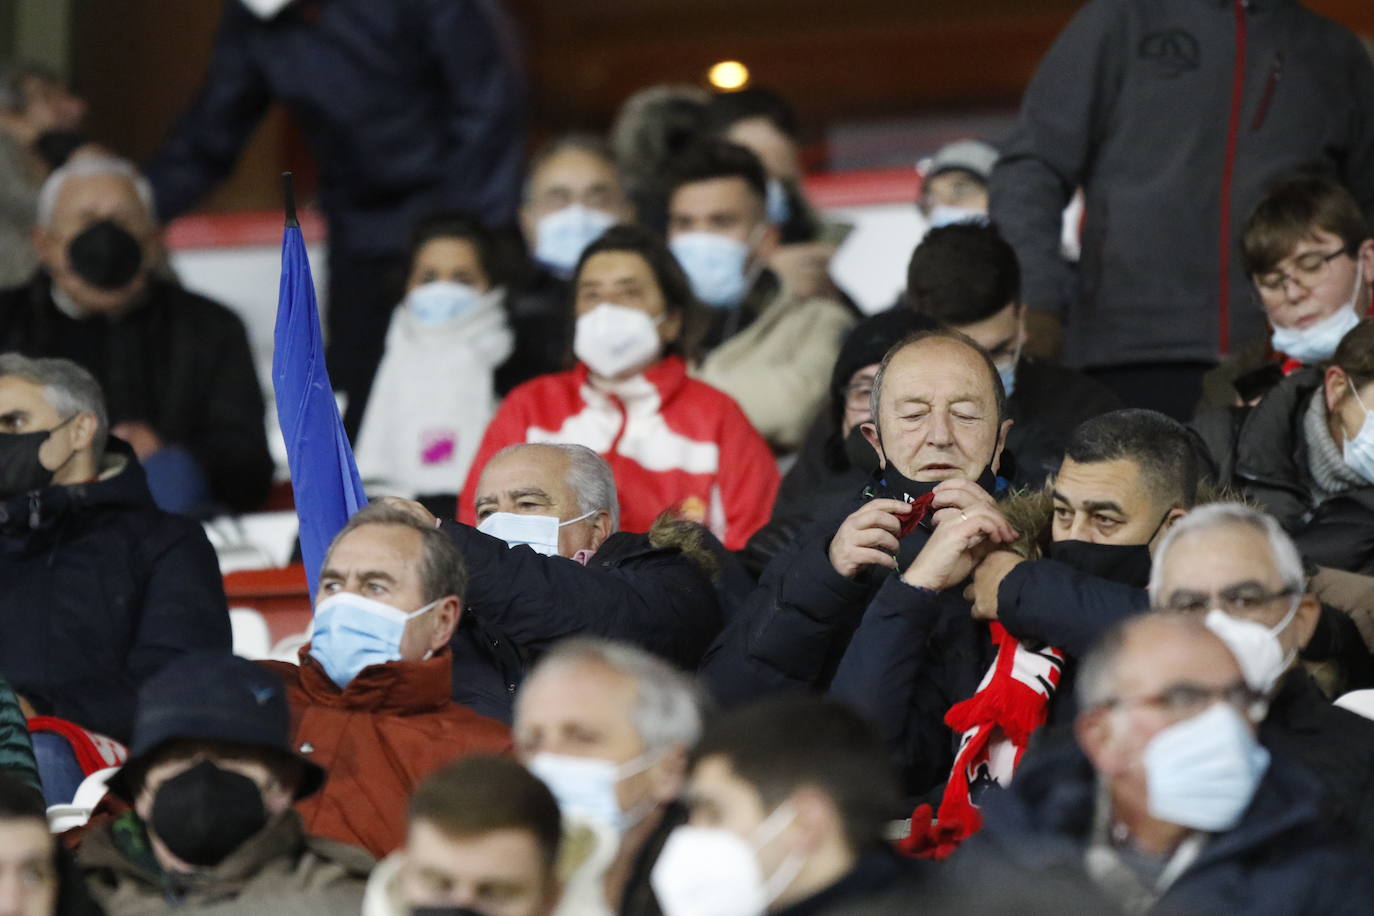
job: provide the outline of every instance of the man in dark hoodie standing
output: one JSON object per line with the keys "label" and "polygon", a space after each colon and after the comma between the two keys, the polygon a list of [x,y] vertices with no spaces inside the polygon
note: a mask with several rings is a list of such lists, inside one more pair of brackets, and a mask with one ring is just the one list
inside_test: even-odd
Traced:
{"label": "man in dark hoodie standing", "polygon": [[102,392],[90,374],[70,361],[0,354],[0,583],[4,583],[4,600],[0,604],[0,668],[33,712],[53,715],[126,743],[131,736],[137,687],[178,655],[196,649],[230,650],[230,627],[215,553],[197,522],[155,508],[142,469],[124,443],[107,439],[108,427]]}

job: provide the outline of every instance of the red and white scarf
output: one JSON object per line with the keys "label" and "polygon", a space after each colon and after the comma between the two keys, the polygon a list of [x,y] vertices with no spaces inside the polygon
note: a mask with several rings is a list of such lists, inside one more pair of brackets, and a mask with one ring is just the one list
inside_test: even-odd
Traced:
{"label": "red and white scarf", "polygon": [[1007,633],[999,622],[988,624],[998,654],[973,696],[952,706],[943,720],[962,737],[938,812],[928,804],[919,805],[912,814],[911,833],[897,845],[902,852],[913,857],[943,859],[981,827],[981,815],[970,794],[974,786],[1008,784],[1027,746],[1031,733],[1045,722],[1051,699],[1061,680],[1064,654],[1052,647],[1030,648]]}

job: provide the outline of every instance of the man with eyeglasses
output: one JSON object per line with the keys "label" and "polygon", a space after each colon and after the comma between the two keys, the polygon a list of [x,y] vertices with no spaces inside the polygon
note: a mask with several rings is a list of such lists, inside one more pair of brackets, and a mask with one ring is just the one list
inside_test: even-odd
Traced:
{"label": "man with eyeglasses", "polygon": [[1374,242],[1361,209],[1346,187],[1327,177],[1301,173],[1275,185],[1249,216],[1241,241],[1242,256],[1257,299],[1272,330],[1270,338],[1241,347],[1206,376],[1198,411],[1254,402],[1280,380],[1305,365],[1314,365],[1330,358],[1342,337],[1370,311],[1374,272]]}
{"label": "man with eyeglasses", "polygon": [[1260,745],[1254,733],[1265,708],[1224,643],[1193,615],[1149,614],[1113,627],[1082,663],[1077,688],[1081,710],[1074,723],[1075,743],[1039,752],[1026,761],[1008,791],[987,799],[983,826],[952,862],[954,882],[976,896],[984,887],[1091,888],[1125,913],[1365,913],[1374,899],[1369,875],[1350,851],[1329,836],[1317,786],[1308,775]]}
{"label": "man with eyeglasses", "polygon": [[1239,503],[1217,503],[1195,509],[1173,527],[1159,548],[1149,590],[1155,608],[1197,616],[1232,649],[1251,689],[1269,698],[1269,709],[1259,728],[1263,745],[1305,766],[1325,787],[1328,816],[1347,840],[1365,849],[1374,848],[1374,722],[1332,705],[1297,659],[1314,634],[1322,608],[1308,590],[1301,560],[1294,543],[1272,517]]}

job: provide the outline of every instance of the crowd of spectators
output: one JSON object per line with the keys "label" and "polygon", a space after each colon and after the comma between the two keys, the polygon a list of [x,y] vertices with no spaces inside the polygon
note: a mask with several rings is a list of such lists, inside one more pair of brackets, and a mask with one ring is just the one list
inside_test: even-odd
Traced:
{"label": "crowd of spectators", "polygon": [[[776,92],[656,86],[631,94],[609,132],[558,135],[524,156],[523,80],[507,16],[488,2],[228,1],[204,84],[149,163],[135,164],[83,136],[84,103],[50,70],[16,63],[0,79],[0,916],[161,913],[542,916],[808,916],[928,912],[1363,913],[1373,911],[1374,707],[1374,68],[1353,35],[1295,3],[1091,0],[1040,63],[1010,137],[953,141],[926,160],[914,209],[926,226],[896,303],[865,315],[827,270],[844,232],[806,199],[799,118]],[[330,367],[369,502],[336,533],[318,570],[309,633],[291,660],[235,656],[224,582],[204,520],[263,509],[274,480],[264,397],[240,316],[183,286],[168,261],[160,230],[224,177],[271,100],[285,102],[317,157],[328,236]],[[1065,251],[1060,221],[1073,194],[1082,192],[1081,251]]]}

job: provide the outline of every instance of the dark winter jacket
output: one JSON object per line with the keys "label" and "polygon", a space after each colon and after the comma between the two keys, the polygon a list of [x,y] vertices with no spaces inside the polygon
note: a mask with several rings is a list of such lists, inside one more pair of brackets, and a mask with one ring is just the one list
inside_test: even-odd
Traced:
{"label": "dark winter jacket", "polygon": [[[1349,188],[1367,216],[1374,216],[1374,74],[1367,54],[1352,32],[1289,0],[1094,0],[1081,8],[1042,60],[1023,98],[1021,113],[991,178],[991,215],[1021,260],[1024,299],[1032,309],[1058,314],[1066,321],[1064,359],[1074,368],[1184,359],[1207,362],[1265,333],[1263,312],[1254,306],[1236,243],[1248,215],[1274,180],[1299,168],[1318,168]],[[1061,212],[1077,187],[1083,187],[1086,204],[1078,277],[1060,255]],[[1232,96],[1238,68],[1244,81],[1239,96]]]}
{"label": "dark winter jacket", "polygon": [[1276,518],[1291,535],[1305,558],[1321,566],[1368,574],[1374,573],[1374,484],[1355,488],[1323,501],[1318,499],[1308,466],[1308,445],[1303,431],[1304,417],[1312,396],[1320,396],[1321,374],[1314,369],[1302,369],[1280,382],[1254,408],[1240,407],[1205,414],[1194,421],[1206,472],[1219,485],[1237,488]]}
{"label": "dark winter jacket", "polygon": [[228,173],[272,101],[280,101],[290,111],[319,164],[318,198],[329,222],[331,250],[365,255],[400,254],[416,218],[430,213],[457,210],[472,213],[493,226],[514,223],[523,153],[523,82],[512,34],[501,4],[490,0],[299,0],[269,21],[260,20],[239,2],[227,3],[202,87],[148,166],[160,218],[167,221],[185,212]]}
{"label": "dark winter jacket", "polygon": [[922,905],[928,884],[925,865],[900,856],[888,847],[883,846],[861,853],[851,870],[833,884],[810,896],[776,911],[776,916],[855,916],[862,913],[928,912]]}
{"label": "dark winter jacket", "polygon": [[0,677],[0,771],[41,791],[41,786],[29,731],[17,697],[7,681]]}
{"label": "dark winter jacket", "polygon": [[648,534],[614,533],[584,565],[567,558],[541,556],[527,547],[510,548],[505,542],[458,522],[442,523],[462,554],[470,576],[463,623],[454,639],[453,697],[457,702],[506,723],[511,720],[513,695],[528,664],[560,639],[574,635],[606,637],[639,645],[686,669],[693,670],[722,625],[721,601],[698,551],[665,542],[660,525]]}
{"label": "dark winter jacket", "polygon": [[[1210,838],[1197,858],[1167,890],[1150,912],[1158,914],[1240,913],[1278,915],[1368,913],[1374,901],[1368,867],[1330,836],[1319,804],[1320,790],[1311,777],[1275,755],[1239,825]],[[981,808],[985,825],[948,861],[954,882],[976,893],[988,888],[1024,887],[1030,892],[1055,886],[1085,897],[1092,890],[1083,865],[1095,809],[1096,775],[1078,747],[1071,745],[1028,756],[1008,790],[986,794]],[[1092,908],[1090,912],[1111,912],[1106,908]]]}
{"label": "dark winter jacket", "polygon": [[125,743],[130,739],[138,685],[176,656],[197,649],[231,650],[230,627],[217,558],[199,523],[154,507],[141,468],[123,444],[112,439],[104,476],[89,484],[49,487],[0,503],[0,582],[5,583],[0,604],[0,667],[15,689],[41,713],[55,715]]}
{"label": "dark winter jacket", "polygon": [[0,352],[16,351],[31,357],[66,357],[90,371],[102,387],[111,425],[130,420],[146,422],[166,444],[185,446],[207,474],[214,499],[237,512],[251,510],[263,502],[272,479],[273,465],[266,442],[264,403],[243,322],[228,308],[164,280],[152,279],[145,299],[119,318],[93,317],[78,321],[67,316],[52,303],[50,279],[41,271],[28,285],[0,291]]}

